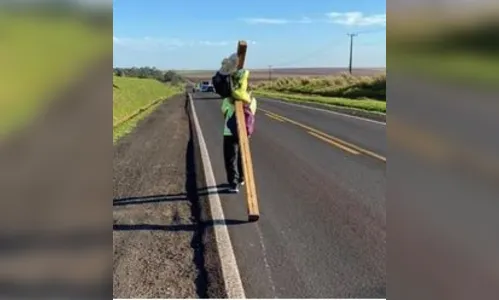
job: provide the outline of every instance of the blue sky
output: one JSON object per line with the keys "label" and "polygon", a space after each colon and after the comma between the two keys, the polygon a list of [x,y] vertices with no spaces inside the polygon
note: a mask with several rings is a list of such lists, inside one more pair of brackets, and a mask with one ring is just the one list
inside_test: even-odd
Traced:
{"label": "blue sky", "polygon": [[113,0],[114,24],[114,65],[119,67],[140,66],[153,66],[162,69],[217,69],[222,59],[235,51],[238,40],[243,39],[249,42],[246,65],[249,68],[265,68],[269,65],[276,67],[344,67],[348,66],[349,48],[349,37],[345,34],[358,31],[359,35],[354,40],[354,67],[386,67],[386,0],[307,0],[269,0],[235,1],[219,0],[211,1],[189,0],[174,1],[170,0]]}

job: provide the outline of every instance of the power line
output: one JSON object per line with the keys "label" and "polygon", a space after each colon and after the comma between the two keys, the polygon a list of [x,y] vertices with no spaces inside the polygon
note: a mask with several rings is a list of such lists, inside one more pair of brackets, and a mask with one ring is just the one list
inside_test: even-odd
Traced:
{"label": "power line", "polygon": [[273,67],[285,67],[290,66],[303,61],[310,59],[310,58],[319,54],[330,50],[332,45],[337,41],[331,41],[312,52],[311,52],[306,55],[299,57],[296,59],[292,60],[282,63],[277,64],[273,64]]}
{"label": "power line", "polygon": [[357,31],[358,34],[367,34],[381,32],[386,32],[386,28],[379,28],[377,29],[365,30],[361,31]]}
{"label": "power line", "polygon": [[[268,65],[269,69],[269,77],[271,76],[272,68],[281,67],[287,67],[307,60],[315,56],[324,52],[330,51],[332,46],[338,43],[338,40],[333,40],[311,52],[306,55],[296,58],[296,59],[276,64]],[[353,38],[361,34],[368,34],[375,33],[383,31],[386,31],[386,27],[381,29],[377,29],[358,31],[354,33],[346,33],[350,38],[350,45],[349,68],[349,72],[352,73],[353,59]]]}

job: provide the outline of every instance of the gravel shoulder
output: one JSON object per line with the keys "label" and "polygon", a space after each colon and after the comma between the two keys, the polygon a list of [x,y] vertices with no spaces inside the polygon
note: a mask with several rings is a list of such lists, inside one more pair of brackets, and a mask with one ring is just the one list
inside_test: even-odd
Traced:
{"label": "gravel shoulder", "polygon": [[206,209],[200,204],[206,201],[199,193],[202,177],[198,177],[198,166],[195,140],[190,129],[189,115],[185,105],[185,96],[179,95],[167,100],[146,118],[139,123],[136,129],[117,144],[114,151],[113,174],[113,298],[191,298],[224,297],[219,278],[211,274],[217,274],[218,264],[217,257],[208,226],[200,219]]}

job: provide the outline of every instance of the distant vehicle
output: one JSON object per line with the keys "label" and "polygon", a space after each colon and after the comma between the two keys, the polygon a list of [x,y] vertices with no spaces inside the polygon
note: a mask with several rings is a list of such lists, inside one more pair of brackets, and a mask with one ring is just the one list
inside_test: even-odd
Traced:
{"label": "distant vehicle", "polygon": [[199,87],[199,91],[202,92],[215,92],[214,88],[211,82],[209,81],[202,81]]}

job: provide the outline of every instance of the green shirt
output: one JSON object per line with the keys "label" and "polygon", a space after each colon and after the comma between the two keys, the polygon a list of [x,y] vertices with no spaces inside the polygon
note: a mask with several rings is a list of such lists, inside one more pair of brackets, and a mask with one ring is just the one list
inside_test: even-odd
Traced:
{"label": "green shirt", "polygon": [[[231,102],[231,98],[224,98],[222,104],[221,109],[223,114],[225,115],[224,128],[224,136],[231,136],[232,134],[230,130],[227,126],[227,122],[229,119],[235,112],[235,105]],[[256,112],[257,106],[257,102],[255,98],[251,96],[251,101],[249,106],[252,113],[255,114]]]}

